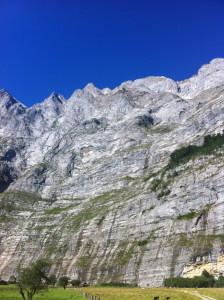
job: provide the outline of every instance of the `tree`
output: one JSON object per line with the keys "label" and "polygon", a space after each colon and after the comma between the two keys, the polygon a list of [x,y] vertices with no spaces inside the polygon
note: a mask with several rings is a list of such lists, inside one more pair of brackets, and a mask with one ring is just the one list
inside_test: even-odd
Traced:
{"label": "tree", "polygon": [[208,271],[204,269],[201,276],[205,278],[211,278],[212,276]]}
{"label": "tree", "polygon": [[69,282],[69,277],[65,276],[63,276],[59,278],[59,280],[58,285],[64,288],[65,289]]}
{"label": "tree", "polygon": [[57,279],[55,275],[54,274],[50,274],[52,275],[49,275],[48,279],[48,283],[52,286],[54,286],[56,283]]}
{"label": "tree", "polygon": [[82,283],[81,282],[80,280],[73,280],[69,283],[71,283],[73,287],[78,286]]}
{"label": "tree", "polygon": [[11,275],[8,281],[9,284],[15,284],[16,282],[16,278],[13,274],[12,277]]}
{"label": "tree", "polygon": [[47,275],[49,271],[52,262],[47,259],[40,259],[33,263],[32,263],[30,267],[24,268],[22,268],[19,272],[19,276],[17,282],[18,287],[23,300],[32,300],[34,295],[37,293],[47,289],[48,279]]}

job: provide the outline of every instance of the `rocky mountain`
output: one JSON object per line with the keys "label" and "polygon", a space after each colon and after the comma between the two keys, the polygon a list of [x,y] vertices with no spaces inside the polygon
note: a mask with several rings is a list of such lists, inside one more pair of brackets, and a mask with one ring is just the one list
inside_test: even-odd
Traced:
{"label": "rocky mountain", "polygon": [[125,82],[113,90],[107,89],[100,90],[90,83],[82,90],[76,90],[68,100],[55,93],[41,103],[28,108],[14,98],[5,90],[0,91],[0,275],[5,280],[17,273],[18,266],[24,266],[39,258],[48,257],[54,261],[52,272],[58,276],[64,275],[94,284],[102,282],[119,281],[146,286],[160,286],[166,276],[192,276],[201,272],[205,268],[217,276],[224,273],[224,167],[223,131],[224,127],[224,59],[213,60],[199,70],[198,74],[180,83],[164,77],[151,77]]}

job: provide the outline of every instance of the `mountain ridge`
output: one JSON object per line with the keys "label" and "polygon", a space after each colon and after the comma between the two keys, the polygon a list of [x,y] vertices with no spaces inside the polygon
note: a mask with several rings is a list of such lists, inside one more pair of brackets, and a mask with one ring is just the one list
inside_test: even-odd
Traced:
{"label": "mountain ridge", "polygon": [[[90,83],[82,90],[76,90],[68,100],[54,92],[43,102],[28,108],[1,90],[0,110],[0,202],[1,208],[0,225],[1,229],[0,242],[0,275],[6,279],[16,274],[18,264],[26,265],[39,257],[48,257],[56,261],[51,270],[58,276],[66,274],[72,278],[87,281],[93,284],[106,281],[122,281],[143,286],[160,286],[164,277],[175,276],[188,276],[187,266],[194,266],[197,261],[216,262],[224,249],[222,240],[224,220],[222,216],[224,188],[223,181],[223,148],[216,149],[212,154],[198,156],[170,170],[166,168],[174,151],[190,145],[202,145],[204,137],[223,132],[224,68],[224,59],[213,59],[209,65],[202,66],[197,75],[179,83],[164,77],[149,77],[126,82],[112,90],[107,89],[99,90]],[[12,105],[6,106],[12,100]]]}
{"label": "mountain ridge", "polygon": [[[171,82],[178,84],[176,85],[181,85],[187,81],[191,79],[192,81],[196,80],[194,79],[199,76],[204,78],[220,71],[222,72],[224,69],[224,59],[222,58],[216,58],[212,60],[211,60],[209,64],[205,64],[199,69],[198,74],[194,75],[191,77],[187,79],[179,81],[175,81],[172,79],[168,78],[164,76],[149,76],[144,78],[133,80],[134,81],[129,80],[124,82],[119,86],[114,88],[115,89],[104,88],[101,90],[96,87],[95,87],[93,83],[89,83],[82,89],[84,90],[79,89],[74,91],[73,94],[67,99],[70,99],[74,93],[82,91],[93,91],[96,93],[97,91],[103,93],[115,92],[119,89],[129,84],[139,85],[137,84],[140,83],[146,84],[144,83],[151,80],[167,80]],[[57,96],[61,97],[65,99],[64,95],[59,94],[59,96],[56,92],[52,92],[50,96],[43,101],[45,101],[52,96]],[[6,93],[12,97],[9,92],[5,89],[0,89],[0,98],[2,98],[2,93]],[[223,83],[223,76],[220,80],[221,83]],[[20,102],[14,98],[14,99],[20,103],[24,106],[26,106]],[[214,83],[216,87],[220,84]],[[33,105],[34,106],[39,104],[41,103],[37,103]],[[98,93],[97,96],[99,96]],[[32,106],[31,107],[28,108],[32,108]]]}

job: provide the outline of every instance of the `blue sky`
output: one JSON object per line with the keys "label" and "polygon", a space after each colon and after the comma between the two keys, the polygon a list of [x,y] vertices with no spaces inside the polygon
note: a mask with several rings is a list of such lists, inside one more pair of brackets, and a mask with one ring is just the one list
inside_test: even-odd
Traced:
{"label": "blue sky", "polygon": [[113,88],[119,85],[124,81],[150,76],[158,76],[162,75],[177,80],[183,80],[195,74],[200,66],[217,57],[224,57],[224,0],[119,0],[0,0],[0,88],[5,88],[15,97],[28,106],[41,101],[46,98],[54,91],[64,95],[67,99],[75,89],[82,88],[90,82],[101,89],[105,87]]}

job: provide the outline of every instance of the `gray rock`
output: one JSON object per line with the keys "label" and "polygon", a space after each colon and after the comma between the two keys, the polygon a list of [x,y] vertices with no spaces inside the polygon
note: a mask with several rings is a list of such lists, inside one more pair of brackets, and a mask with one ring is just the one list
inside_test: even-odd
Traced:
{"label": "gray rock", "polygon": [[223,249],[223,198],[224,194],[223,173],[223,147],[209,155],[200,156],[170,170],[165,169],[174,150],[187,145],[202,145],[204,136],[223,132],[224,108],[224,59],[215,59],[200,69],[198,75],[182,82],[176,82],[164,77],[151,77],[126,82],[113,90],[107,89],[99,90],[90,83],[82,90],[78,90],[67,100],[62,96],[54,93],[42,103],[27,108],[4,90],[0,91],[0,255],[0,275],[4,280],[15,274],[19,265],[24,266],[41,257],[50,257],[55,261],[51,271],[58,276],[66,274],[71,278],[94,283],[105,281],[122,281],[143,286],[161,286],[165,277],[174,276],[185,276],[190,266],[203,259],[208,263],[218,261]]}

